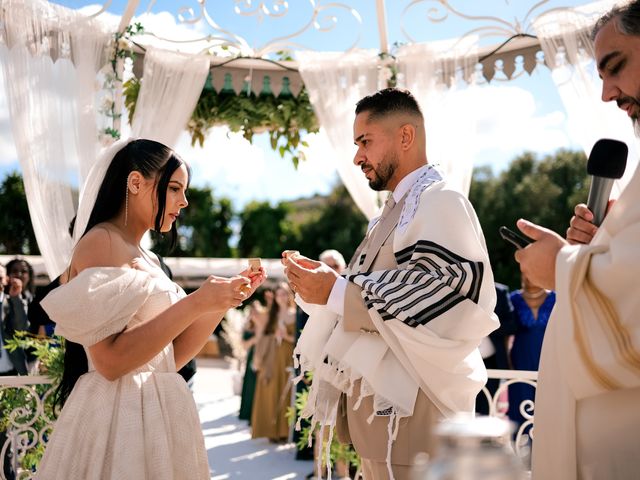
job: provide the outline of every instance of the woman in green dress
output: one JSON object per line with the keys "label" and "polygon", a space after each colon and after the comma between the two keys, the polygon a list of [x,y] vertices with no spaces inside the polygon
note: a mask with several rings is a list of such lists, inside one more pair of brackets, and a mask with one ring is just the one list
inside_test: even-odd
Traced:
{"label": "woman in green dress", "polygon": [[251,422],[251,418],[256,381],[256,372],[253,365],[254,352],[256,343],[262,334],[266,320],[266,312],[264,307],[256,300],[251,304],[246,326],[243,332],[243,346],[247,352],[245,366],[245,370],[242,387],[239,419]]}

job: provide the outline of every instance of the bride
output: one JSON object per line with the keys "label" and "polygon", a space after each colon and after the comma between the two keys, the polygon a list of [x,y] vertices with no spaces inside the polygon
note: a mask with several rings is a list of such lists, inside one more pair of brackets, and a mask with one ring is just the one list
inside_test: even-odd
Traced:
{"label": "bride", "polygon": [[64,405],[36,475],[37,479],[210,479],[210,474],[198,416],[191,393],[176,371],[197,354],[227,310],[241,304],[265,279],[264,269],[252,273],[248,270],[233,278],[210,277],[194,292],[187,295],[164,274],[155,255],[139,245],[143,235],[150,229],[169,234],[174,244],[177,236],[175,223],[182,209],[187,207],[186,191],[191,177],[188,167],[171,149],[155,141],[139,139],[120,141],[110,147],[91,170],[81,197],[75,228],[76,245],[67,274],[68,282],[52,291],[42,302],[43,308],[57,324],[56,333],[66,338],[64,375],[57,393],[57,402]]}

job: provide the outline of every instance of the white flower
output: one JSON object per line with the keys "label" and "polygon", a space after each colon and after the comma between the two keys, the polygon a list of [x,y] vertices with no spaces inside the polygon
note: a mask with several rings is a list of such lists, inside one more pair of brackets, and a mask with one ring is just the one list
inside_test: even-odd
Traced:
{"label": "white flower", "polygon": [[115,138],[110,135],[103,132],[99,135],[99,141],[102,146],[106,148],[115,142]]}
{"label": "white flower", "polygon": [[380,71],[379,74],[379,79],[384,83],[388,82],[392,77],[392,73],[389,67],[383,66]]}
{"label": "white flower", "polygon": [[120,37],[118,40],[118,44],[117,47],[119,51],[124,51],[128,52],[132,51],[132,44],[128,39],[124,37]]}
{"label": "white flower", "polygon": [[102,106],[101,107],[101,111],[105,111],[109,112],[113,109],[114,105],[114,100],[107,96],[103,98]]}
{"label": "white flower", "polygon": [[107,59],[112,59],[115,55],[115,47],[113,42],[110,42],[105,48],[105,55]]}

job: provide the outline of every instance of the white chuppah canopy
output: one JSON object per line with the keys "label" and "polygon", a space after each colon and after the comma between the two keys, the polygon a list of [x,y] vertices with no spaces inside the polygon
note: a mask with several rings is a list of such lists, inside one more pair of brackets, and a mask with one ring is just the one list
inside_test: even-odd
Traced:
{"label": "white chuppah canopy", "polygon": [[68,228],[75,211],[73,185],[81,182],[96,157],[98,145],[94,96],[97,73],[103,63],[105,47],[111,35],[100,22],[87,18],[75,11],[38,0],[5,0],[0,11],[0,57],[11,118],[12,132],[23,174],[24,183],[33,229],[51,279],[60,274],[68,263],[72,247]]}
{"label": "white chuppah canopy", "polygon": [[[96,79],[107,60],[103,52],[110,38],[109,29],[95,19],[41,0],[5,0],[0,15],[0,54],[11,115],[14,138],[25,179],[25,188],[35,232],[51,278],[59,274],[68,262],[72,246],[66,231],[74,212],[74,185],[80,185],[100,149],[97,136]],[[481,91],[473,84],[478,73],[490,80],[496,72],[496,57],[504,61],[502,72],[511,79],[515,59],[522,54],[525,71],[530,72],[535,66],[535,53],[542,47],[567,111],[572,134],[588,153],[595,140],[605,136],[624,139],[630,146],[630,161],[625,178],[629,177],[637,164],[638,149],[631,127],[611,105],[604,105],[599,98],[600,84],[592,64],[593,44],[586,33],[593,21],[616,1],[606,0],[575,9],[553,9],[533,22],[539,42],[519,32],[498,49],[477,48],[474,38],[468,35],[448,43],[410,44],[399,49],[396,61],[399,85],[413,90],[426,115],[428,161],[440,165],[461,192],[467,193],[473,165],[472,150],[476,121],[473,113],[461,107],[467,97]],[[299,53],[299,68],[322,128],[334,152],[333,159],[342,180],[367,218],[375,214],[380,199],[369,189],[363,176],[353,165],[352,126],[355,101],[385,85],[390,57],[380,58],[376,51],[351,49],[345,53]],[[181,54],[148,47],[144,59],[142,86],[133,125],[133,134],[153,137],[172,146],[185,125],[205,80],[209,63],[220,63],[220,58]],[[388,52],[383,0],[377,2],[382,53]],[[130,0],[118,29],[123,32],[139,2]],[[242,38],[221,29],[205,14],[208,23],[234,41]],[[281,49],[282,37],[271,47],[259,50],[256,56]],[[329,6],[312,3],[315,18]],[[268,10],[254,10],[248,14],[282,16]],[[248,60],[250,72],[259,64]],[[444,0],[441,6],[457,14]],[[406,9],[423,1],[413,0]],[[288,62],[287,68],[296,67],[295,62]],[[537,2],[532,10],[547,2]]]}

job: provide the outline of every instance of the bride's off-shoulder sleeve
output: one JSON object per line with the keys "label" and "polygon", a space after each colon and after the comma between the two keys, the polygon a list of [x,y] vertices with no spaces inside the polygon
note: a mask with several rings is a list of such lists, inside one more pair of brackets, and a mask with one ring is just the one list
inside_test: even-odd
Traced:
{"label": "bride's off-shoulder sleeve", "polygon": [[93,345],[113,334],[123,331],[131,319],[153,291],[154,280],[148,273],[138,270],[126,268],[103,267],[86,269],[69,282],[55,289],[44,298],[41,304],[49,316],[56,324],[56,333],[71,341],[87,346]]}

